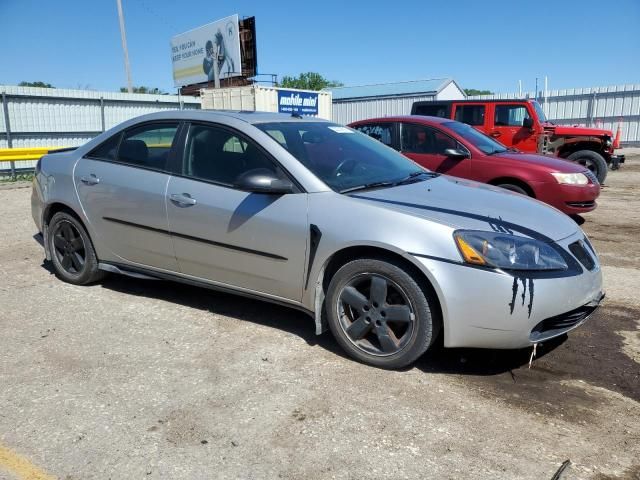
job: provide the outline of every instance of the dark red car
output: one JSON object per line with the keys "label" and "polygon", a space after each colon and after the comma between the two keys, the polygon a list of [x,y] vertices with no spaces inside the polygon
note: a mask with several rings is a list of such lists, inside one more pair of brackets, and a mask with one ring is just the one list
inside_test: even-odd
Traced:
{"label": "dark red car", "polygon": [[596,200],[600,192],[600,186],[594,174],[585,166],[555,157],[526,153],[511,149],[464,123],[442,118],[411,115],[407,116],[378,118],[354,122],[349,126],[377,139],[432,171],[490,184],[533,197],[551,205],[568,214],[577,214],[591,211],[596,208]]}

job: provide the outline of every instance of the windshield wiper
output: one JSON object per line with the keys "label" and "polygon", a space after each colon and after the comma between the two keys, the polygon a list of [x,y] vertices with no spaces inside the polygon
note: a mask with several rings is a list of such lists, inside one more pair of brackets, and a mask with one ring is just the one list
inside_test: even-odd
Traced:
{"label": "windshield wiper", "polygon": [[508,151],[508,149],[503,149],[505,150],[494,150],[486,154],[490,156],[499,153],[503,153]]}
{"label": "windshield wiper", "polygon": [[428,175],[432,178],[438,176],[439,174],[434,172],[428,171],[421,170],[413,172],[404,178],[396,182],[395,184],[398,185],[410,182],[420,176],[424,175]]}
{"label": "windshield wiper", "polygon": [[347,188],[339,191],[340,194],[361,190],[380,187],[394,186],[397,183],[388,181],[377,181],[379,182],[374,182],[356,186]]}
{"label": "windshield wiper", "polygon": [[415,179],[419,176],[424,175],[428,175],[433,178],[439,175],[439,174],[433,172],[421,170],[420,171],[416,171],[399,180],[395,181],[382,181],[374,182],[352,187],[347,188],[339,191],[340,194],[346,193],[373,188],[384,187],[388,187],[395,186],[407,183]]}

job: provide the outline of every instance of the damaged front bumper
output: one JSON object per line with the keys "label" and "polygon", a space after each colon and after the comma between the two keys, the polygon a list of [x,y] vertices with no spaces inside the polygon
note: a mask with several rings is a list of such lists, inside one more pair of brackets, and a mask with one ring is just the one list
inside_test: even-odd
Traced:
{"label": "damaged front bumper", "polygon": [[[593,312],[603,297],[602,273],[596,258],[592,271],[584,268],[581,273],[571,276],[551,278],[519,278],[503,272],[470,267],[456,262],[445,262],[430,258],[417,258],[422,265],[424,273],[431,279],[439,299],[443,317],[444,347],[462,347],[508,349],[524,348],[567,332],[581,325]],[[582,234],[576,234],[557,243],[567,250],[569,245],[583,238]],[[560,323],[563,318],[567,323]]]}

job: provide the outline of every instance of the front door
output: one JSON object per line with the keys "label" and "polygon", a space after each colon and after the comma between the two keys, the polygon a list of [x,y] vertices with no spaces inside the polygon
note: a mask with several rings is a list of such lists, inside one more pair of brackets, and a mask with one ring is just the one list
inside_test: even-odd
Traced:
{"label": "front door", "polygon": [[537,151],[537,138],[534,130],[523,126],[524,120],[532,118],[526,106],[521,104],[494,104],[493,121],[493,125],[488,134],[507,147],[513,147],[525,152],[533,152]]}
{"label": "front door", "polygon": [[451,158],[445,154],[445,150],[463,148],[455,139],[436,129],[422,124],[403,122],[401,126],[401,153],[421,165],[433,171],[449,175],[468,178],[470,172],[469,159]]}
{"label": "front door", "polygon": [[189,129],[184,156],[182,176],[171,177],[167,190],[168,226],[171,232],[181,273],[222,284],[298,301],[302,295],[302,281],[309,228],[307,218],[307,193],[277,195],[245,192],[234,187],[238,177],[249,172],[268,171],[281,175],[286,175],[273,160],[250,140],[234,130],[208,124],[193,124]]}
{"label": "front door", "polygon": [[117,260],[174,271],[178,270],[170,236],[168,235],[165,199],[165,193],[170,176],[166,171],[167,160],[177,128],[177,123],[155,123],[133,128],[116,135],[102,144],[77,162],[74,172],[74,182],[81,203],[94,234],[93,239],[99,252],[101,248],[109,251]]}

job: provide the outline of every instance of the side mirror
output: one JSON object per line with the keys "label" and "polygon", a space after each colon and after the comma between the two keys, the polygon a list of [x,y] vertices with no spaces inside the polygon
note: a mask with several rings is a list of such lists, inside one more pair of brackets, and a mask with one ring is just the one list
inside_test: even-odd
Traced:
{"label": "side mirror", "polygon": [[529,129],[533,128],[533,119],[530,117],[525,117],[523,120],[522,126]]}
{"label": "side mirror", "polygon": [[255,193],[274,194],[280,195],[294,193],[294,187],[291,181],[277,177],[274,173],[266,169],[257,169],[255,170],[246,172],[238,177],[235,184],[235,187],[242,190]]}
{"label": "side mirror", "polygon": [[470,156],[468,152],[464,150],[460,149],[449,148],[444,151],[444,154],[448,157],[452,159],[457,159],[461,160],[462,159],[469,158]]}

